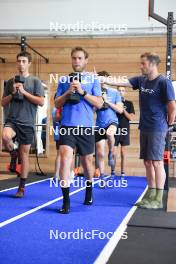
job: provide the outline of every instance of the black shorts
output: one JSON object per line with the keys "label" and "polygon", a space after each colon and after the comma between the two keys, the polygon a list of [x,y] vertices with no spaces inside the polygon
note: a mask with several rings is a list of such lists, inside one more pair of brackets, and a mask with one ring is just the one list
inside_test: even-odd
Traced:
{"label": "black shorts", "polygon": [[[95,137],[93,128],[89,128],[81,127],[82,128],[72,127],[62,126],[60,130],[60,134],[59,145],[65,145],[69,146],[74,149],[77,148],[77,152],[82,156],[92,154],[94,153]],[[77,133],[75,133],[76,129],[78,129],[77,131]]]}
{"label": "black shorts", "polygon": [[112,125],[116,126],[118,129],[118,124],[116,123],[112,123],[110,124],[105,128],[100,128],[97,130],[95,130],[95,141],[96,143],[104,139],[105,141],[107,139],[106,132],[108,128]]}
{"label": "black shorts", "polygon": [[31,145],[33,143],[34,135],[34,128],[29,126],[26,126],[14,123],[8,122],[6,123],[5,123],[4,127],[9,127],[13,129],[15,131],[16,135],[15,137],[16,137],[19,144],[20,145],[22,144],[27,145]]}
{"label": "black shorts", "polygon": [[122,146],[126,146],[130,145],[130,138],[129,133],[126,135],[115,135],[115,146],[118,146],[120,144]]}

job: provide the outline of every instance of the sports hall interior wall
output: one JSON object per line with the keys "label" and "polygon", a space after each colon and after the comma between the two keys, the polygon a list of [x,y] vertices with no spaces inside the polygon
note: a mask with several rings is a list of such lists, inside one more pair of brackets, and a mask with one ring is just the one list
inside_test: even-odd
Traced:
{"label": "sports hall interior wall", "polygon": [[[37,75],[40,79],[49,82],[49,74],[55,74],[64,75],[72,72],[70,54],[72,47],[77,46],[83,46],[88,51],[90,56],[87,71],[93,71],[95,65],[96,71],[106,70],[113,75],[132,77],[130,76],[140,75],[140,54],[147,51],[152,51],[158,53],[161,58],[160,72],[164,74],[165,70],[166,42],[166,37],[161,36],[151,37],[135,37],[113,38],[106,38],[66,39],[27,39],[28,44],[37,50],[49,59],[49,63],[45,65],[45,61],[32,52],[33,62],[30,70],[31,74]],[[127,175],[144,175],[144,167],[141,160],[139,160],[139,132],[136,125],[131,125],[131,144],[127,152]],[[18,46],[9,45],[9,46],[4,45],[0,47],[0,56],[5,58],[6,63],[0,63],[0,80],[7,80],[16,74],[16,55],[20,50]],[[39,160],[41,168],[45,172],[54,172],[54,162],[56,154],[55,145],[52,134],[49,137],[49,145],[46,157],[40,157]],[[127,89],[127,94],[126,99],[133,101],[136,113],[135,117],[135,121],[139,120],[138,92],[134,91],[131,89]],[[57,86],[54,82],[49,85],[50,101],[50,110],[54,105],[53,97]],[[8,154],[1,153],[0,156],[1,160],[0,171],[4,171],[9,160]],[[176,175],[176,167],[171,161],[170,168],[170,176]],[[35,171],[35,157],[30,157],[30,169]],[[173,60],[173,79],[176,79],[176,55]],[[1,39],[0,42],[19,42],[17,39]],[[119,172],[120,163],[118,159],[117,172]],[[106,166],[107,173],[109,170],[108,166]],[[176,38],[175,36],[174,42],[176,42]],[[1,95],[2,93],[2,86],[1,88]]]}

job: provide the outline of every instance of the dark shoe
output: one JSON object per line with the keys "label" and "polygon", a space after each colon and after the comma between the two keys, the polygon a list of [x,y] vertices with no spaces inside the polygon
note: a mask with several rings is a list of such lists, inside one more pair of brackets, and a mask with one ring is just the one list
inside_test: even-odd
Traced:
{"label": "dark shoe", "polygon": [[59,209],[59,213],[64,214],[69,214],[70,210],[70,204],[66,204],[62,206],[63,207]]}
{"label": "dark shoe", "polygon": [[88,181],[87,180],[87,185],[85,195],[84,205],[91,205],[93,203],[92,194],[92,182]]}
{"label": "dark shoe", "polygon": [[16,198],[23,198],[24,197],[24,193],[25,189],[21,187],[19,187],[17,193],[15,195]]}
{"label": "dark shoe", "polygon": [[92,198],[89,200],[85,199],[84,204],[85,205],[92,205],[93,203],[93,199]]}

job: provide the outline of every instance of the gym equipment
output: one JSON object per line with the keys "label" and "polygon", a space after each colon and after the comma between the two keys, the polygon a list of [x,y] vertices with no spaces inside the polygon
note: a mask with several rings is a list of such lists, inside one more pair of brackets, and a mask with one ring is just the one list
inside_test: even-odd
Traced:
{"label": "gym equipment", "polygon": [[[15,42],[13,43],[8,42],[0,43],[0,45],[8,45],[13,46],[11,45],[20,46],[21,50],[22,51],[26,51],[26,49],[27,47],[33,51],[33,52],[37,54],[45,60],[45,63],[49,63],[49,59],[44,56],[36,50],[29,45],[26,41],[26,37],[25,36],[21,36],[21,40],[20,43]],[[0,60],[4,63],[5,63],[5,59],[4,58],[0,58]]]}
{"label": "gym equipment", "polygon": [[[102,108],[99,110],[102,111],[107,110],[109,108],[108,104],[104,101]],[[102,87],[101,89],[102,91],[102,99],[104,94],[105,96],[107,93],[107,89]]]}
{"label": "gym equipment", "polygon": [[[23,101],[24,99],[23,93],[22,95],[18,89],[17,91],[14,95],[13,93],[13,100],[17,101],[20,102],[18,101]],[[15,76],[14,81],[14,83],[19,83],[24,84],[25,82],[25,78],[24,77],[19,75],[20,76]]]}
{"label": "gym equipment", "polygon": [[[173,27],[175,23],[176,25],[176,20],[174,20],[173,12],[168,12],[168,16],[167,19],[164,18],[154,12],[154,0],[149,0],[149,16],[167,26],[167,41],[166,60],[166,75],[168,79],[172,79],[172,66],[173,60],[172,62],[173,54],[173,48],[176,48],[176,45],[173,45]],[[165,152],[164,156],[168,158],[164,159],[164,165],[166,173],[166,179],[165,186],[165,190],[168,190],[168,186],[169,168],[169,163],[170,159],[167,157],[170,157],[170,134],[169,132],[166,138],[166,143]],[[168,153],[169,151],[169,155]]]}
{"label": "gym equipment", "polygon": [[[72,104],[76,104],[80,102],[80,96],[77,92],[73,92],[70,96],[68,100],[68,102]],[[77,82],[78,80],[81,84],[81,73],[77,72],[74,72],[69,74],[69,79],[70,83],[71,83],[76,80]]]}

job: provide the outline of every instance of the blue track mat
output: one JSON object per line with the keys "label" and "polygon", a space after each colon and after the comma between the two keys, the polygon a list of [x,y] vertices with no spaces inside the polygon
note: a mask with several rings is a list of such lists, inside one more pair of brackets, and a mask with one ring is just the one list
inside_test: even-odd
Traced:
{"label": "blue track mat", "polygon": [[[37,264],[61,263],[68,264],[92,264],[100,253],[105,245],[109,241],[107,237],[103,238],[98,236],[102,231],[103,236],[110,232],[114,232],[118,227],[134,204],[146,187],[146,179],[143,177],[126,177],[128,186],[126,187],[100,189],[97,183],[95,184],[94,191],[94,204],[91,206],[84,206],[83,203],[85,190],[81,190],[71,196],[71,213],[68,215],[60,215],[57,211],[62,204],[62,200],[56,202],[1,228],[0,233],[0,264],[6,264],[16,263],[21,264]],[[49,181],[44,181],[27,187],[27,194],[25,199],[15,199],[11,197],[15,190],[0,193],[0,216],[2,222],[6,220],[56,198],[61,195],[60,188],[49,188]],[[92,236],[91,239],[86,239],[84,236],[86,232],[90,232]],[[71,192],[79,189],[71,187]],[[117,177],[118,184],[121,180]],[[74,235],[68,232],[75,232]],[[93,238],[92,231],[95,234]]]}

